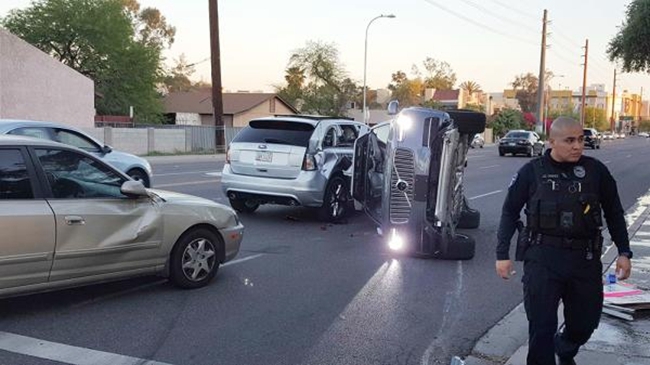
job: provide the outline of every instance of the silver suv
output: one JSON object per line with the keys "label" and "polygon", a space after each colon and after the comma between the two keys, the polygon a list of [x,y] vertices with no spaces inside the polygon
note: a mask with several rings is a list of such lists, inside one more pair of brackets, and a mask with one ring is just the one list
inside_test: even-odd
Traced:
{"label": "silver suv", "polygon": [[316,207],[320,208],[320,218],[327,221],[335,221],[343,217],[352,208],[352,201],[350,197],[349,177],[343,172],[351,166],[354,144],[358,136],[365,133],[370,129],[364,124],[346,119],[330,117],[297,115],[298,116],[276,116],[251,120],[248,126],[239,132],[229,146],[226,163],[223,168],[221,185],[233,208],[241,213],[251,213],[263,204]]}
{"label": "silver suv", "polygon": [[[369,133],[358,138],[354,149],[352,193],[355,200],[376,223],[391,249],[421,255],[449,259],[471,259],[475,251],[475,243],[472,237],[457,232],[457,228],[477,228],[480,223],[480,213],[469,207],[463,189],[463,179],[468,150],[475,134],[484,131],[486,119],[485,114],[468,111],[441,111],[418,107],[404,109],[391,121],[376,125]],[[396,113],[397,105],[391,101],[390,114]]]}

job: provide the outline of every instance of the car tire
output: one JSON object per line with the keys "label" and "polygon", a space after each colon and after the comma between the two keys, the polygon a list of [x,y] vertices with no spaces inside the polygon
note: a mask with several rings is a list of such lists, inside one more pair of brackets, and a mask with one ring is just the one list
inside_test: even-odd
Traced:
{"label": "car tire", "polygon": [[480,213],[478,210],[470,208],[465,201],[457,226],[460,229],[474,229],[479,227],[480,223]]}
{"label": "car tire", "polygon": [[145,187],[150,188],[150,183],[148,175],[142,170],[138,168],[135,168],[128,171],[127,174],[132,179],[137,181],[141,181]]}
{"label": "car tire", "polygon": [[500,150],[499,151],[499,156],[505,156],[505,152],[504,152]]}
{"label": "car tire", "polygon": [[221,238],[216,234],[209,230],[204,228],[198,228],[187,232],[181,236],[172,249],[169,260],[170,280],[174,286],[186,289],[191,289],[205,286],[217,273],[220,263],[220,251],[223,246]]}
{"label": "car tire", "polygon": [[473,258],[475,254],[475,240],[471,237],[467,235],[461,234],[456,234],[451,241],[447,246],[445,252],[442,252],[440,258],[450,260],[469,260]]}
{"label": "car tire", "polygon": [[596,147],[596,149],[600,149],[600,145],[599,143]]}
{"label": "car tire", "polygon": [[463,110],[449,111],[447,111],[447,112],[455,122],[458,127],[458,132],[461,134],[474,134],[481,133],[485,130],[486,122],[486,115],[483,113]]}
{"label": "car tire", "polygon": [[229,198],[229,200],[231,207],[240,213],[253,213],[258,209],[260,204],[256,202],[249,199],[233,199]]}
{"label": "car tire", "polygon": [[334,175],[328,182],[325,191],[322,205],[319,212],[319,217],[322,221],[331,222],[336,222],[346,217],[349,212],[353,209],[348,184],[342,175]]}

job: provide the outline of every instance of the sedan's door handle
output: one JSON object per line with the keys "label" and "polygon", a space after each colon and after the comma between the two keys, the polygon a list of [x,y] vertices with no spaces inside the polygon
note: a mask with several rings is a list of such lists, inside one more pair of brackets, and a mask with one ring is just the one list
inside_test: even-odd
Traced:
{"label": "sedan's door handle", "polygon": [[85,220],[80,216],[65,216],[65,220],[68,225],[83,225],[85,224]]}

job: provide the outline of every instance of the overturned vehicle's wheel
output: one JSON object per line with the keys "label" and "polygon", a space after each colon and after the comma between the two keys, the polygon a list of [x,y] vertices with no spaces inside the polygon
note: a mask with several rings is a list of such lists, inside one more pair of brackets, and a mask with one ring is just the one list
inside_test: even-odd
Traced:
{"label": "overturned vehicle's wheel", "polygon": [[466,197],[464,200],[463,206],[457,227],[461,229],[474,229],[479,227],[480,223],[480,213],[478,210],[470,208],[468,204]]}

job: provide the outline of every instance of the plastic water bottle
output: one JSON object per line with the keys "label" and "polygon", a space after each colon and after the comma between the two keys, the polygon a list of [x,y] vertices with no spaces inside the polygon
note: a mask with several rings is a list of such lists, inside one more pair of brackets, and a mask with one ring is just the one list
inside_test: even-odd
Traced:
{"label": "plastic water bottle", "polygon": [[610,271],[607,276],[607,290],[610,292],[614,291],[617,280],[616,274],[612,271]]}

